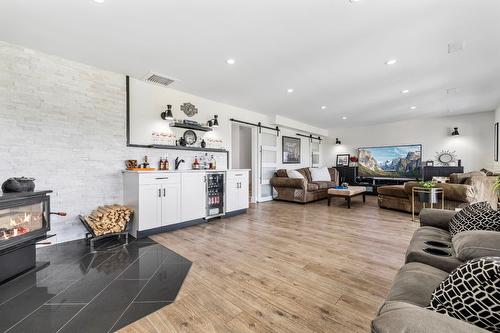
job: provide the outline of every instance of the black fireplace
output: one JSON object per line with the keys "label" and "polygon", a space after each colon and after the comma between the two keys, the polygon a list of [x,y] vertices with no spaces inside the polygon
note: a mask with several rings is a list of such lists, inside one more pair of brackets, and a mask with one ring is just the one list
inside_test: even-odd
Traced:
{"label": "black fireplace", "polygon": [[50,229],[50,197],[48,194],[53,191],[40,191],[36,192],[8,193],[0,196],[0,268],[0,283],[24,272],[36,266],[35,244],[40,241],[47,238],[47,233]]}

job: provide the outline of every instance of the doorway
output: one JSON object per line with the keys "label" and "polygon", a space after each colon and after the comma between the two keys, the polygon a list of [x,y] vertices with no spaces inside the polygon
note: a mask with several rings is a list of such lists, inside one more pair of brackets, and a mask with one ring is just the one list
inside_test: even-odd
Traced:
{"label": "doorway", "polygon": [[250,169],[249,178],[249,188],[248,190],[250,202],[255,202],[255,192],[253,188],[254,184],[254,160],[254,128],[247,126],[236,124],[232,124],[231,133],[231,146],[232,150],[231,155],[231,169]]}

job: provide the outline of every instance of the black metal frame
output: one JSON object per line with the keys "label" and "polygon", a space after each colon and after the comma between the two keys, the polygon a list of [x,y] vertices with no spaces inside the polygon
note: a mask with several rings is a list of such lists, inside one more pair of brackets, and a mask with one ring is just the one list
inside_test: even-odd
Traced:
{"label": "black metal frame", "polygon": [[499,161],[499,124],[497,121],[494,125],[494,161],[497,162]]}
{"label": "black metal frame", "polygon": [[251,126],[254,126],[259,128],[259,133],[263,132],[262,131],[262,128],[272,130],[277,132],[277,136],[279,136],[281,131],[279,127],[277,125],[275,128],[267,126],[262,125],[261,121],[260,123],[259,121],[257,124],[239,120],[233,119],[235,118],[230,118],[230,121],[234,122]]}
{"label": "black metal frame", "polygon": [[[128,245],[128,237],[130,230],[131,222],[133,218],[133,215],[130,216],[130,220],[127,223],[123,231],[106,234],[99,236],[96,235],[93,229],[89,226],[85,220],[84,216],[80,215],[79,214],[79,218],[81,222],[88,231],[85,235],[85,238],[88,243],[90,247],[90,252],[93,253],[97,252],[101,250],[103,251],[114,249]],[[99,241],[103,239],[114,237],[120,238],[121,236],[125,236],[125,242],[122,244],[114,245],[97,250],[96,250],[95,246],[95,242]]]}
{"label": "black metal frame", "polygon": [[[282,152],[281,157],[283,165],[284,164],[300,164],[301,162],[301,140],[302,139],[288,136],[283,136],[282,139]],[[298,140],[299,144],[299,160],[298,162],[292,161],[294,162],[285,162],[284,159],[284,152],[285,139],[287,139]]]}
{"label": "black metal frame", "polygon": [[0,240],[0,255],[9,252],[14,248],[22,247],[24,243],[31,244],[33,240],[39,241],[47,238],[47,233],[50,229],[50,196],[46,195],[52,191],[45,191],[41,192],[30,192],[23,196],[20,192],[12,195],[8,194],[0,197],[0,210],[5,209],[27,206],[40,203],[43,204],[43,219],[41,228],[33,231],[30,231],[22,235],[13,237],[6,240]]}
{"label": "black metal frame", "polygon": [[306,137],[304,138],[309,138],[312,143],[312,140],[318,140],[320,144],[323,139],[319,136],[318,137],[314,137],[312,134],[308,135],[300,134],[301,133],[296,133],[297,136]]}

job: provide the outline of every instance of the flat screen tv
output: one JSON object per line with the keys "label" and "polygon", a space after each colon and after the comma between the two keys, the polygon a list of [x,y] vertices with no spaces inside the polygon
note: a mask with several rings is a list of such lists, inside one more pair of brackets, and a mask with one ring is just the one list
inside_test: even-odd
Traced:
{"label": "flat screen tv", "polygon": [[358,148],[358,173],[360,177],[375,178],[394,178],[413,179],[420,178],[421,171],[422,145],[407,145]]}

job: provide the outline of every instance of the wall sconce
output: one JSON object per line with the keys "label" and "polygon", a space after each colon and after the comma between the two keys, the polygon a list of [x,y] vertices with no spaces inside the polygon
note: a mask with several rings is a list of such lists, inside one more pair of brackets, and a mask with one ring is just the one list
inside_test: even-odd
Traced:
{"label": "wall sconce", "polygon": [[161,118],[165,120],[171,120],[175,119],[173,118],[172,109],[172,105],[167,105],[167,110],[162,112],[161,114]]}
{"label": "wall sconce", "polygon": [[219,127],[218,119],[218,115],[214,115],[214,118],[208,121],[208,125],[209,127],[213,127],[215,128]]}
{"label": "wall sconce", "polygon": [[342,142],[338,139],[340,138],[336,138],[335,144],[338,145],[342,144],[340,143]]}
{"label": "wall sconce", "polygon": [[451,134],[453,136],[458,136],[460,135],[458,131],[458,127],[454,127],[454,129]]}

